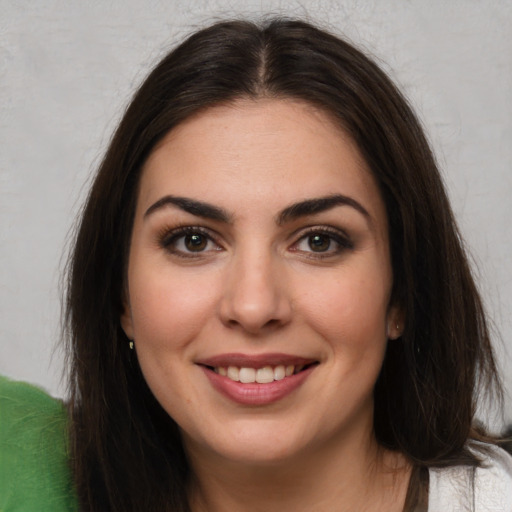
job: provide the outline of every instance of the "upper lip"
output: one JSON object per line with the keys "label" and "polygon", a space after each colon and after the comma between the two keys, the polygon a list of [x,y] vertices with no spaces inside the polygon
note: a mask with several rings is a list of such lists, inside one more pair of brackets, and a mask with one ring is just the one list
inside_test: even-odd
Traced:
{"label": "upper lip", "polygon": [[293,365],[307,365],[317,362],[316,359],[281,353],[271,353],[252,355],[237,353],[231,353],[227,354],[221,354],[196,360],[196,364],[212,367],[228,367],[230,366],[250,368],[260,368],[264,366]]}

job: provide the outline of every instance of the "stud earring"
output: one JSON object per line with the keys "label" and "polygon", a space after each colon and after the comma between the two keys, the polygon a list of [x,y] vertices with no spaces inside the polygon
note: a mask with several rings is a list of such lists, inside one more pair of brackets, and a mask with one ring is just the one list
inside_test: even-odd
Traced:
{"label": "stud earring", "polygon": [[392,340],[394,340],[401,337],[402,333],[401,332],[400,323],[396,322],[394,327],[395,329],[394,333],[393,331],[393,327],[389,326],[388,329],[388,338]]}
{"label": "stud earring", "polygon": [[131,340],[129,342],[129,348],[130,350],[134,350],[134,342],[135,341]]}

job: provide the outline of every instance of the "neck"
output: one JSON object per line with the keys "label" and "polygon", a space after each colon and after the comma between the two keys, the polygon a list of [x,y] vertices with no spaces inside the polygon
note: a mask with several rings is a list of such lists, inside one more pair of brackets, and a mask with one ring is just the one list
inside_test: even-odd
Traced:
{"label": "neck", "polygon": [[189,492],[192,512],[226,512],[234,510],[242,512],[275,512],[285,510],[327,512],[334,510],[341,512],[374,510],[395,512],[403,509],[411,467],[401,455],[384,450],[378,446],[371,431],[340,444],[330,442],[283,460],[253,464],[229,461],[219,456],[196,457],[193,451],[188,451],[195,478],[191,484]]}

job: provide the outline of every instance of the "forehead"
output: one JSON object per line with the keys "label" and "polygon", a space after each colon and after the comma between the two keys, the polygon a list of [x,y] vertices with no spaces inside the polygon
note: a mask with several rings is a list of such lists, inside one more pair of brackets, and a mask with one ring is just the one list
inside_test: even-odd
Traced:
{"label": "forehead", "polygon": [[315,196],[324,196],[336,193],[355,196],[359,200],[367,202],[369,209],[374,209],[376,215],[383,215],[383,205],[377,185],[356,145],[348,135],[329,115],[304,102],[272,99],[268,100],[240,100],[232,104],[210,108],[186,120],[166,135],[149,156],[142,172],[139,202],[148,205],[166,194],[183,195],[214,203],[223,202],[229,207],[242,209],[249,212],[253,202],[266,207]]}

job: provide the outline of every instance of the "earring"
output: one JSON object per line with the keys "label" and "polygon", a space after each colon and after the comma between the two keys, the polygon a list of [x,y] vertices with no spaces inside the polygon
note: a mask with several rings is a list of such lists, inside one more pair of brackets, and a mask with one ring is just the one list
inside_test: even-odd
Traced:
{"label": "earring", "polygon": [[394,328],[395,328],[395,332],[393,334],[392,330],[394,329],[390,326],[388,328],[388,338],[392,340],[394,340],[400,338],[402,334],[399,322],[396,322]]}
{"label": "earring", "polygon": [[130,350],[134,350],[134,342],[135,341],[131,340],[129,342],[129,348]]}

